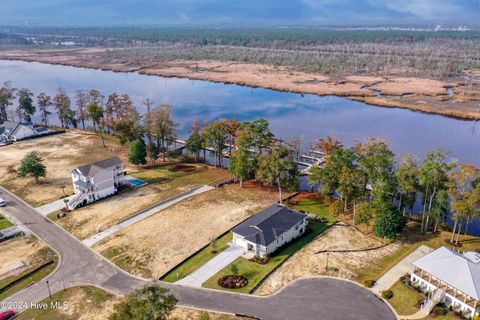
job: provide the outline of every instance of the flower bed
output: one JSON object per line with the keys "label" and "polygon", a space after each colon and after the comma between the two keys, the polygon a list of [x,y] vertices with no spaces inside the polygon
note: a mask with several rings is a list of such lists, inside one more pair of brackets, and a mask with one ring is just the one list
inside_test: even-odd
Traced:
{"label": "flower bed", "polygon": [[231,289],[236,289],[245,287],[248,283],[248,279],[242,276],[236,275],[226,275],[228,276],[221,277],[218,281],[218,285],[224,288]]}

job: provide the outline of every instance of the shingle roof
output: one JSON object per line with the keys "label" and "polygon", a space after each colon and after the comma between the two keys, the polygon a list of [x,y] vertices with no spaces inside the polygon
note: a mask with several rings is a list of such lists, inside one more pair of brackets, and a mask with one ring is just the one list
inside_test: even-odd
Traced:
{"label": "shingle roof", "polygon": [[90,176],[90,177],[95,175],[101,170],[107,169],[117,165],[121,165],[122,161],[119,157],[115,156],[114,157],[89,164],[79,167],[76,170],[80,171],[84,176]]}
{"label": "shingle roof", "polygon": [[462,254],[451,250],[445,247],[442,247],[413,262],[413,265],[425,271],[434,277],[444,282],[477,300],[480,300],[480,254],[473,252],[469,252]]}
{"label": "shingle roof", "polygon": [[254,243],[267,246],[273,242],[279,237],[304,219],[309,215],[292,210],[280,204],[274,204],[264,210],[248,219],[231,230],[233,232],[242,236],[247,240]]}

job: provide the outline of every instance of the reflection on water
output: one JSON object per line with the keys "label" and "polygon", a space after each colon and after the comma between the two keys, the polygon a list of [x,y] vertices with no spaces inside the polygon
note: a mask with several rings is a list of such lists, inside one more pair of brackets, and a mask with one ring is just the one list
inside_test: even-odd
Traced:
{"label": "reflection on water", "polygon": [[474,131],[472,122],[404,110],[375,107],[338,97],[325,97],[279,92],[271,90],[184,79],[141,75],[136,73],[119,73],[71,67],[12,61],[0,61],[0,82],[11,80],[16,88],[27,87],[37,94],[43,91],[53,95],[58,87],[63,86],[72,97],[76,89],[98,89],[105,95],[115,91],[121,93],[128,93],[141,110],[141,101],[145,98],[150,98],[158,104],[165,103],[173,105],[175,120],[180,123],[179,132],[183,137],[187,134],[189,126],[195,118],[211,120],[222,118],[236,118],[240,120],[250,120],[261,117],[268,119],[275,134],[279,137],[286,140],[296,137],[303,138],[305,149],[313,141],[328,134],[332,134],[342,139],[346,145],[352,145],[355,140],[373,136],[384,138],[389,141],[394,151],[398,153],[414,153],[420,156],[434,148],[443,148],[452,152],[453,156],[461,161],[479,163],[480,155],[480,133]]}

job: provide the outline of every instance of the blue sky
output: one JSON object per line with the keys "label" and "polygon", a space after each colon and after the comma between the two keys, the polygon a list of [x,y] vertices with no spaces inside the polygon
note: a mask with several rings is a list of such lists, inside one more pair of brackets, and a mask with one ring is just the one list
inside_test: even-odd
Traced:
{"label": "blue sky", "polygon": [[351,24],[371,24],[392,23],[399,24],[417,22],[467,24],[480,24],[480,0],[0,0],[0,25],[27,23],[31,25],[120,25],[130,24],[135,25],[157,24],[161,25],[180,24],[233,24],[237,25],[254,24],[270,25],[277,24],[313,24],[317,25],[332,24],[344,25]]}

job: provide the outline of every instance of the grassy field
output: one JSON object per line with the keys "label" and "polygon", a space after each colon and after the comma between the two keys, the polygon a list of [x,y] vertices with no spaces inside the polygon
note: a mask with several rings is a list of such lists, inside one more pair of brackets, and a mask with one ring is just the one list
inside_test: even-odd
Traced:
{"label": "grassy field", "polygon": [[24,289],[35,283],[40,281],[48,275],[55,269],[58,262],[58,256],[47,257],[47,253],[52,251],[48,248],[44,248],[37,253],[40,260],[36,264],[23,272],[17,275],[11,276],[1,280],[0,283],[0,288],[18,279],[27,274],[41,265],[45,263],[50,259],[54,261],[53,263],[38,271],[32,274],[4,292],[0,293],[0,301],[11,295]]}
{"label": "grassy field", "polygon": [[[311,231],[303,236],[299,239],[291,243],[273,255],[267,264],[263,265],[248,260],[242,257],[238,258],[231,264],[223,269],[203,284],[203,287],[216,289],[227,290],[244,293],[249,293],[253,291],[257,285],[277,267],[293,254],[311,241],[328,228],[331,224],[324,224],[313,222],[309,222],[309,224]],[[232,274],[231,269],[232,264],[235,264],[239,270],[238,275],[246,277],[249,281],[248,285],[239,289],[225,289],[217,284],[218,279],[224,276]]]}
{"label": "grassy field", "polygon": [[89,286],[78,287],[70,288],[65,291],[61,291],[53,294],[52,299],[47,298],[41,302],[49,305],[58,302],[62,308],[31,309],[27,310],[16,317],[17,320],[62,320],[93,319],[106,319],[113,310],[113,306],[115,302],[119,302],[120,299],[114,295],[102,290]]}
{"label": "grassy field", "polygon": [[232,239],[232,234],[229,232],[224,235],[215,241],[214,244],[210,243],[207,247],[204,248],[188,259],[160,278],[160,280],[168,282],[175,282],[182,279],[223,251],[228,248],[228,244]]}
{"label": "grassy field", "polygon": [[7,219],[0,215],[0,231],[10,227],[14,225]]}
{"label": "grassy field", "polygon": [[393,293],[393,297],[387,301],[396,311],[400,315],[410,315],[415,313],[420,310],[416,306],[418,302],[423,300],[424,298],[421,294],[410,288],[400,282],[396,282],[390,289]]}

